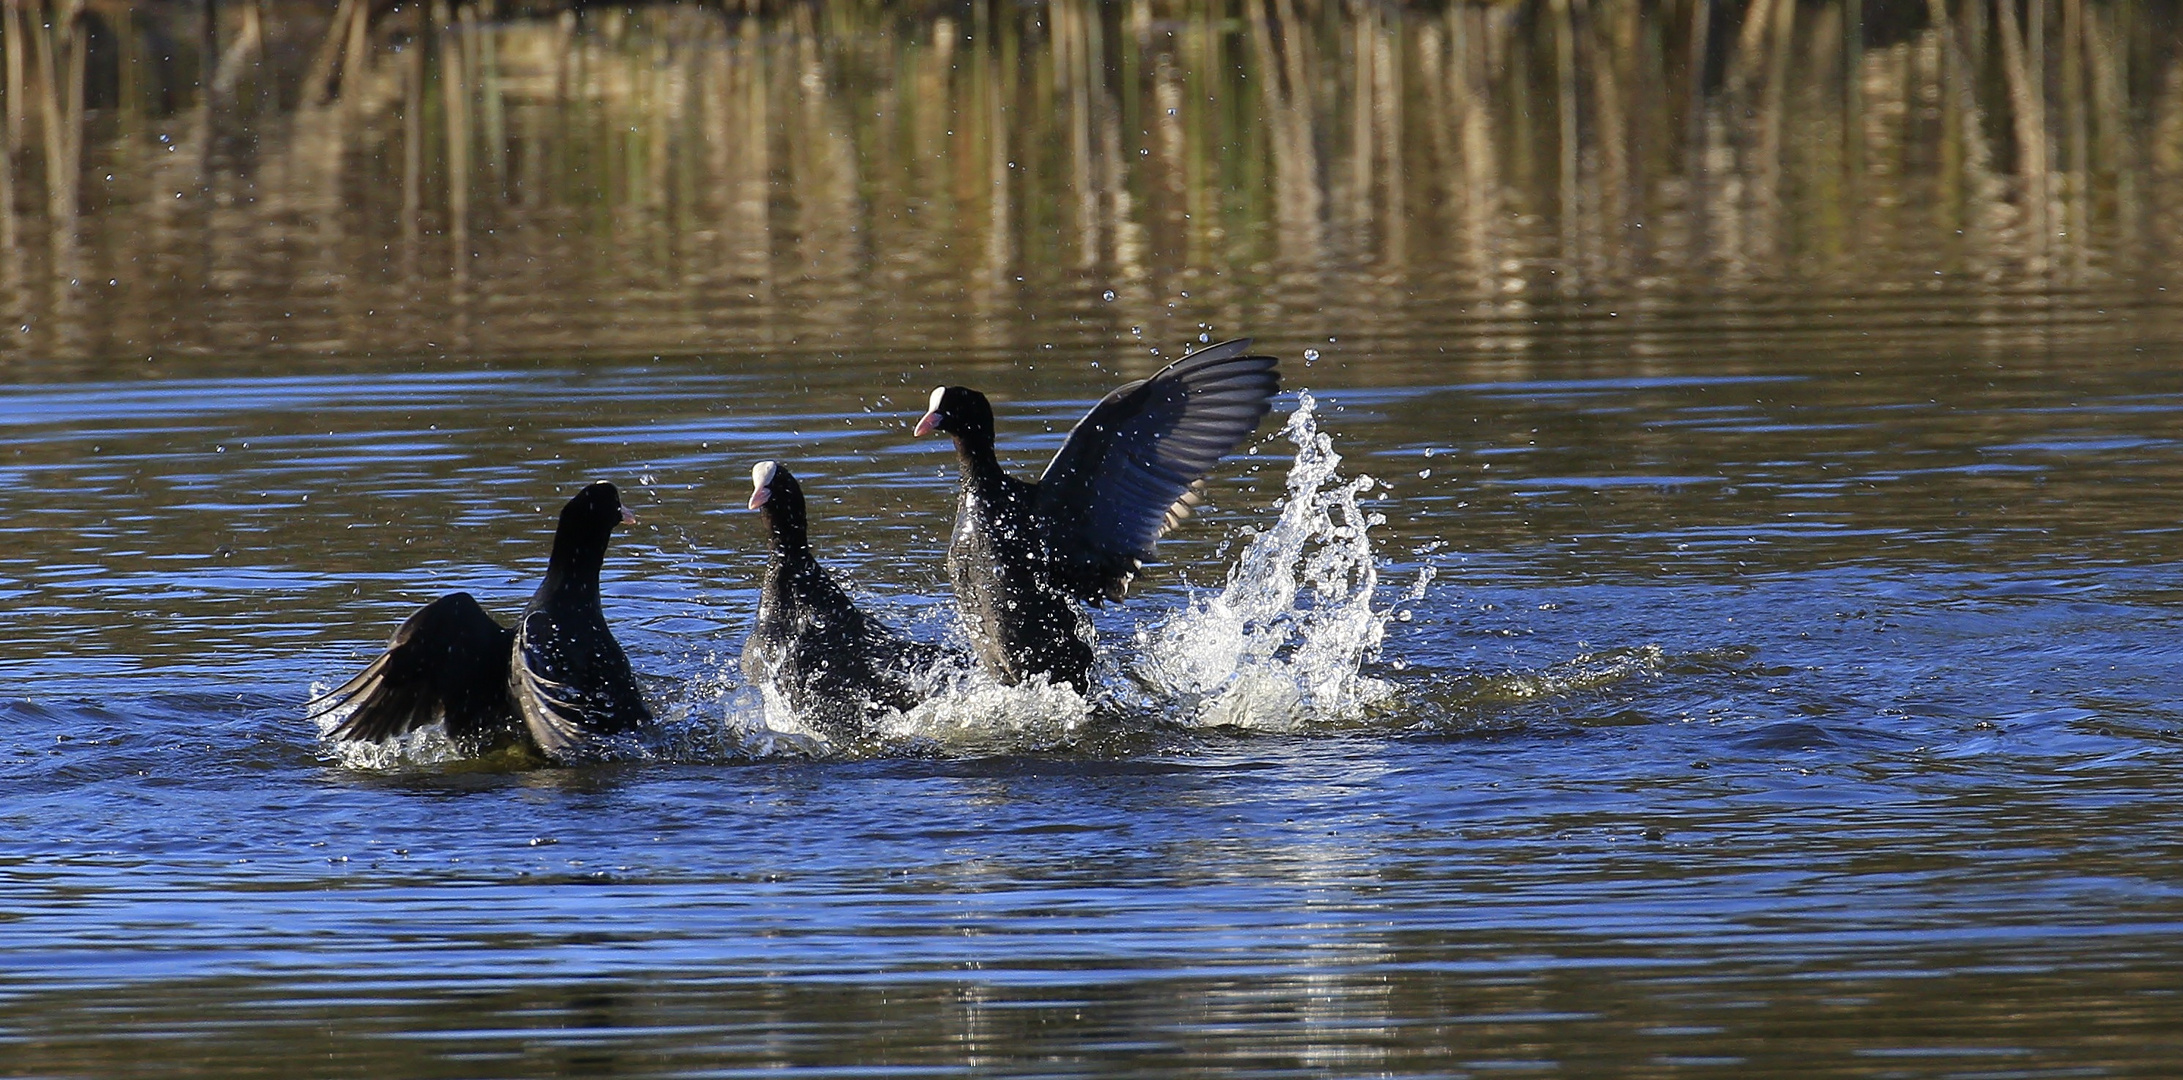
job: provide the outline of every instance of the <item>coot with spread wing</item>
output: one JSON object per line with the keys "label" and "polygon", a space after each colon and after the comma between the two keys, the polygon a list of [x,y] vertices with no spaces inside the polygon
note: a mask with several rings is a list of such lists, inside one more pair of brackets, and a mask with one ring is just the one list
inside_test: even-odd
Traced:
{"label": "coot with spread wing", "polygon": [[954,436],[961,468],[958,518],[948,557],[949,572],[977,654],[986,667],[1009,684],[1042,674],[1085,691],[1094,651],[1081,634],[1073,601],[1119,600],[1162,536],[1190,513],[1205,473],[1257,429],[1280,386],[1275,357],[1248,354],[1250,339],[1237,339],[1204,348],[1146,379],[1126,384],[1104,397],[1075,427],[1036,483],[1009,477],[996,460],[993,412],[984,394],[958,385],[936,388],[914,434],[942,431]]}
{"label": "coot with spread wing", "polygon": [[595,737],[629,732],[652,718],[627,658],[608,627],[600,604],[600,574],[612,529],[635,518],[621,504],[616,486],[601,480],[584,488],[562,509],[545,577],[512,628],[503,626],[463,591],[443,596],[411,615],[395,632],[386,651],[360,673],[306,706],[312,719],[347,712],[330,733],[334,738],[382,742],[439,720],[464,752],[479,753],[523,741],[557,762],[581,758]]}

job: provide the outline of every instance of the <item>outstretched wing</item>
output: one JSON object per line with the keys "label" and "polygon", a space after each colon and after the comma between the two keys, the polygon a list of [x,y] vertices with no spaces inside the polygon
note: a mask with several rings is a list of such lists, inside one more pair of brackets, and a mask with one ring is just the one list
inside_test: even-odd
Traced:
{"label": "outstretched wing", "polygon": [[411,615],[392,635],[387,650],[356,676],[306,705],[306,716],[314,719],[349,710],[330,735],[343,740],[385,741],[436,721],[444,721],[450,737],[466,744],[492,732],[510,730],[517,716],[507,690],[513,632],[497,623],[468,593],[444,595]]}
{"label": "outstretched wing", "polygon": [[559,761],[582,753],[591,737],[630,731],[651,717],[626,656],[603,624],[575,631],[558,623],[547,611],[531,610],[519,620],[512,657],[509,688],[524,723],[542,751]]}
{"label": "outstretched wing", "polygon": [[1263,420],[1280,385],[1274,357],[1247,354],[1250,339],[1237,339],[1201,349],[1147,379],[1125,385],[1106,396],[1077,424],[1038,482],[1037,509],[1048,530],[1047,541],[1056,583],[1083,600],[1120,599],[1137,569],[1152,556],[1158,539],[1182,520],[1198,500],[1198,484],[1218,459],[1234,450]]}

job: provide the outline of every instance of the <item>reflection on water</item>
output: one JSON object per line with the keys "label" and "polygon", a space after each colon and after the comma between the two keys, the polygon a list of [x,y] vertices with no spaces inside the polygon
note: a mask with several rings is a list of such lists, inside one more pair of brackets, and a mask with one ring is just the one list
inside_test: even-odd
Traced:
{"label": "reflection on water", "polygon": [[[2169,10],[2137,0],[1899,5],[1775,1],[1455,4],[1436,10],[1290,3],[971,4],[913,16],[865,6],[762,5],[756,14],[685,4],[495,17],[489,5],[296,3],[143,6],[9,5],[6,19],[7,187],[0,192],[2,359],[65,359],[143,372],[183,357],[694,351],[744,347],[1022,349],[1053,342],[1179,341],[1200,327],[1279,326],[1303,341],[1462,334],[1466,348],[1521,356],[1603,334],[1640,356],[1674,350],[1693,333],[1898,329],[1933,319],[2034,328],[2043,343],[2102,336],[2119,313],[2157,302],[2174,261],[2183,83]],[[1842,301],[1819,312],[1788,304],[1817,293]]]}
{"label": "reflection on water", "polygon": [[[2166,1075],[2183,1020],[2182,616],[2183,365],[2172,268],[2183,182],[2183,52],[2173,11],[2140,0],[1639,2],[846,4],[178,3],[0,3],[0,503],[0,1073],[361,1076],[850,1074],[2046,1076]],[[745,502],[755,460],[789,459],[812,490],[814,542],[865,605],[927,639],[954,633],[942,566],[953,506],[953,455],[907,432],[933,383],[965,381],[994,393],[1005,464],[1031,475],[1090,401],[1207,333],[1255,335],[1312,403],[1303,458],[1268,425],[1099,629],[1128,692],[1124,719],[975,699],[903,721],[872,750],[816,759],[738,744],[736,654],[764,555]],[[311,685],[350,673],[418,602],[457,588],[509,611],[539,576],[558,494],[599,476],[617,480],[641,519],[617,535],[604,580],[605,609],[682,742],[653,758],[578,770],[331,762],[299,711]]]}

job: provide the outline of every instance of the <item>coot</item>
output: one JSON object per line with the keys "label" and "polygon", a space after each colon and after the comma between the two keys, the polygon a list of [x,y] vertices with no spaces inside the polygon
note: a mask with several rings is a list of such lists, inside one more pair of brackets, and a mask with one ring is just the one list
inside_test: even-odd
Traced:
{"label": "coot", "polygon": [[958,517],[947,563],[974,649],[985,667],[1010,684],[1042,673],[1086,691],[1092,654],[1071,601],[1119,600],[1161,536],[1189,515],[1206,472],[1258,428],[1280,386],[1274,357],[1248,354],[1250,339],[1236,339],[1202,349],[1144,380],[1129,383],[1108,394],[1076,425],[1037,482],[1024,482],[1004,474],[994,454],[994,420],[989,401],[976,390],[955,386],[936,388],[914,434],[945,431],[955,439],[961,470]]}
{"label": "coot", "polygon": [[866,731],[870,722],[886,710],[907,710],[920,700],[913,674],[930,668],[939,656],[935,646],[905,638],[859,610],[813,555],[808,542],[805,499],[798,479],[776,462],[765,461],[753,468],[750,508],[760,511],[769,534],[770,555],[761,592],[757,623],[742,651],[742,670],[751,685],[773,685],[798,715],[835,738],[852,738]]}
{"label": "coot", "polygon": [[350,710],[331,733],[336,739],[382,742],[438,720],[464,752],[480,753],[523,740],[556,762],[581,757],[593,737],[627,732],[652,719],[625,654],[610,632],[600,606],[600,572],[612,529],[635,518],[622,505],[615,485],[601,480],[584,488],[562,509],[546,575],[512,629],[502,626],[463,591],[443,596],[414,613],[395,632],[386,651],[359,674],[306,706],[312,719]]}

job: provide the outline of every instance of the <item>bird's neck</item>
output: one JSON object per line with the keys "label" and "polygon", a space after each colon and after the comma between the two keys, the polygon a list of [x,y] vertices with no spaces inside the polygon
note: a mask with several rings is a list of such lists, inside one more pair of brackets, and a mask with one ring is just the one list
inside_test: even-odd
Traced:
{"label": "bird's neck", "polygon": [[826,580],[825,571],[808,547],[787,548],[775,547],[769,556],[766,573],[769,585],[775,585],[792,594],[800,595],[809,592],[812,583]]}
{"label": "bird's neck", "polygon": [[765,586],[768,593],[779,593],[793,600],[811,592],[811,581],[824,576],[809,545],[806,521],[801,513],[791,513],[769,507],[765,515],[770,544]]}
{"label": "bird's neck", "polygon": [[534,602],[542,604],[551,601],[597,603],[606,545],[581,541],[567,542],[556,541],[546,574],[535,595]]}
{"label": "bird's neck", "polygon": [[793,562],[811,559],[806,523],[799,514],[783,513],[769,506],[764,513],[774,563]]}
{"label": "bird's neck", "polygon": [[954,435],[961,475],[966,485],[982,487],[997,483],[1004,475],[996,456],[993,436],[990,431],[974,430]]}

